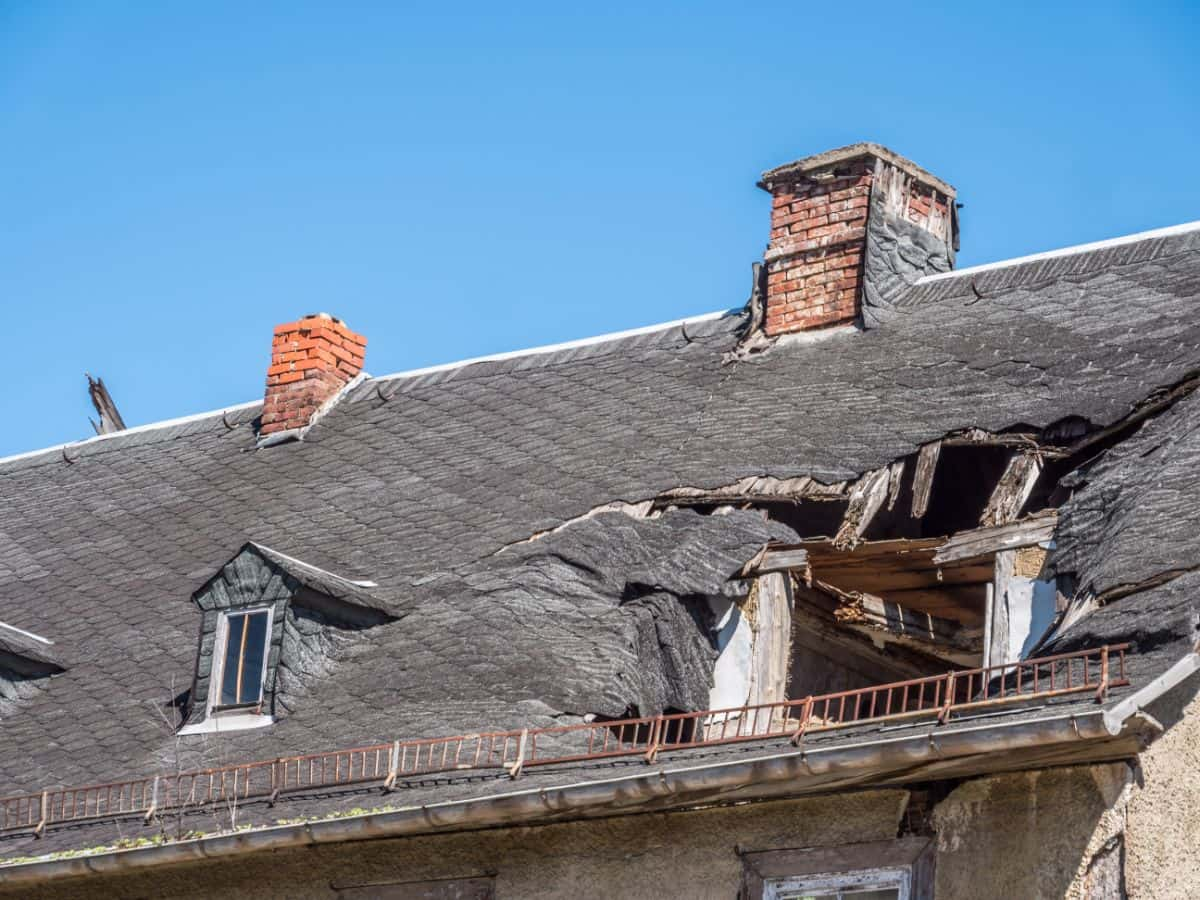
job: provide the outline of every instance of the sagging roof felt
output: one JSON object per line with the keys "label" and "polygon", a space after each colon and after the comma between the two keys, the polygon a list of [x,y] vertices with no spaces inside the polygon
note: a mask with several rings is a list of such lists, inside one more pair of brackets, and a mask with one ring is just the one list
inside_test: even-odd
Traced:
{"label": "sagging roof felt", "polygon": [[[1200,370],[1200,232],[1192,231],[957,277],[928,279],[889,300],[882,327],[810,341],[781,341],[767,354],[723,365],[745,321],[741,313],[558,352],[491,361],[404,378],[366,379],[315,425],[303,441],[255,451],[254,406],[0,463],[0,618],[18,627],[52,636],[66,669],[0,725],[0,793],[106,780],[159,769],[174,745],[168,720],[195,669],[198,612],[188,598],[250,540],[350,582],[374,581],[370,594],[402,615],[340,644],[327,673],[270,728],[223,736],[223,759],[257,759],[393,739],[551,724],[589,713],[620,714],[628,704],[667,705],[696,700],[697,680],[661,676],[671,665],[686,673],[706,649],[672,644],[670,618],[687,606],[655,600],[706,592],[737,569],[773,533],[749,512],[715,519],[687,513],[636,524],[618,514],[597,516],[527,544],[519,543],[613,501],[638,502],[679,486],[716,487],[749,476],[852,478],[957,429],[1045,425],[1076,415],[1102,425],[1118,420],[1144,399]],[[1108,550],[1079,549],[1108,526],[1068,513],[1064,549],[1098,589],[1126,575],[1105,568],[1105,555],[1156,546],[1137,577],[1197,560],[1196,536],[1148,508],[1102,539]],[[1144,427],[1166,460],[1195,442],[1187,406]],[[1152,483],[1116,473],[1122,464],[1117,451],[1090,474],[1098,488],[1159,503]],[[676,583],[677,568],[661,566],[660,529],[686,534],[679,553],[712,561],[711,569],[687,569],[700,581]],[[1175,585],[1118,600],[1096,626],[1143,604],[1190,602]],[[1197,504],[1200,489],[1179,476],[1168,505]],[[625,645],[655,643],[635,659]]]}

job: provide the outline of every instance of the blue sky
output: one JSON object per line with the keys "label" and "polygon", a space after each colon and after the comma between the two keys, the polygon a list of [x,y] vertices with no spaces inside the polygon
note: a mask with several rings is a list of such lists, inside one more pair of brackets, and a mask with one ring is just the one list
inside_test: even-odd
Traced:
{"label": "blue sky", "polygon": [[964,204],[962,266],[1199,219],[1200,24],[1185,3],[1031,5],[773,4],[528,4],[0,2],[0,294],[5,312],[0,456],[89,435],[85,370],[103,376],[131,426],[260,398],[273,326],[307,312],[327,310],[370,338],[366,368],[383,373],[629,328],[742,304],[767,234],[768,197],[754,186],[761,169],[856,140],[881,141],[956,185]]}

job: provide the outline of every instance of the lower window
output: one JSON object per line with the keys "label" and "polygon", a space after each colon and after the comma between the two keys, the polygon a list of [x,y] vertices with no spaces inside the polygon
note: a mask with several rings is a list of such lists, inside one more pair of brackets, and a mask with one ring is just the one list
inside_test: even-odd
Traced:
{"label": "lower window", "polygon": [[913,837],[887,841],[819,848],[748,852],[743,854],[743,899],[748,900],[898,900],[930,900],[933,896],[933,848],[929,838]]}
{"label": "lower window", "polygon": [[818,878],[786,878],[766,882],[761,896],[767,900],[815,900],[822,898],[829,900],[907,900],[911,897],[908,873],[894,870],[848,873],[843,875]]}

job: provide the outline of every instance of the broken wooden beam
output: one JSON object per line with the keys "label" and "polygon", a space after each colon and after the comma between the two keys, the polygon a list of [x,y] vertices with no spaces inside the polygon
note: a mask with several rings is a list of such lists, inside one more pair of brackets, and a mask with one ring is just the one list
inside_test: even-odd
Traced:
{"label": "broken wooden beam", "polygon": [[102,379],[92,377],[89,373],[85,373],[88,381],[89,394],[93,405],[97,412],[99,422],[89,419],[97,435],[114,433],[127,429],[117,408]]}
{"label": "broken wooden beam", "polygon": [[808,566],[808,551],[800,548],[767,548],[762,554],[750,563],[745,571],[745,575],[758,575],[776,572],[783,572],[795,570],[806,570]]}
{"label": "broken wooden beam", "polygon": [[778,478],[771,476],[749,476],[734,483],[713,488],[701,488],[686,486],[670,489],[658,495],[655,505],[686,505],[739,502],[762,502],[845,501],[848,485],[845,481],[827,484],[807,476],[791,478]]}
{"label": "broken wooden beam", "polygon": [[866,473],[856,482],[850,492],[849,504],[840,527],[834,541],[835,546],[843,548],[853,547],[859,540],[887,498],[891,479],[890,468],[886,466]]}
{"label": "broken wooden beam", "polygon": [[1052,539],[1057,520],[1057,510],[1048,509],[1018,521],[996,526],[985,527],[957,533],[946,540],[934,554],[933,563],[940,564],[989,555],[1006,550],[1035,545]]}
{"label": "broken wooden beam", "polygon": [[906,608],[877,596],[856,592],[848,592],[826,583],[814,580],[813,591],[826,594],[836,602],[831,613],[839,626],[870,638],[876,645],[889,644],[903,646],[941,660],[964,666],[978,665],[982,649],[982,633],[980,629],[966,627],[956,622]]}
{"label": "broken wooden beam", "polygon": [[928,510],[934,476],[940,454],[941,442],[933,442],[921,446],[918,455],[914,475],[912,505],[912,517],[919,519],[924,517]]}
{"label": "broken wooden beam", "polygon": [[1010,459],[1003,473],[997,483],[981,516],[980,524],[984,526],[995,526],[1014,521],[1034,489],[1042,470],[1042,458],[1038,452],[1017,452]]}

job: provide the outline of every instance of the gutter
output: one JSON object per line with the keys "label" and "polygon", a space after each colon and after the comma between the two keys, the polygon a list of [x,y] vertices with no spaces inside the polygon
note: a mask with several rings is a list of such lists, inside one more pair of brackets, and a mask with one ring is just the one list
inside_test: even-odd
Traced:
{"label": "gutter", "polygon": [[1119,734],[1125,723],[1131,716],[1140,715],[1148,719],[1153,718],[1143,712],[1144,707],[1156,700],[1175,687],[1195,672],[1200,671],[1200,653],[1192,651],[1176,662],[1166,671],[1103,713],[1106,730],[1113,736]]}
{"label": "gutter", "polygon": [[[798,749],[736,761],[657,769],[631,776],[513,792],[486,797],[417,806],[387,812],[231,833],[154,846],[104,852],[94,855],[0,866],[0,887],[92,875],[112,875],[166,865],[235,857],[258,852],[332,843],[582,819],[717,802],[787,796],[868,784],[873,776],[899,775],[925,765],[997,753],[1008,753],[1053,745],[1077,746],[1090,742],[1111,742],[1114,736],[1108,712],[1098,710],[1081,714],[1064,714],[1008,723],[991,723],[958,728],[930,725],[913,734],[852,744]],[[1160,725],[1134,712],[1116,731],[1129,735],[1160,730]]]}

